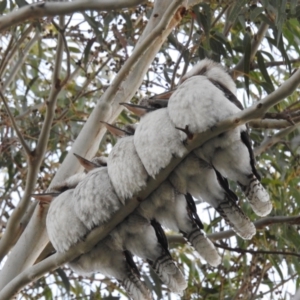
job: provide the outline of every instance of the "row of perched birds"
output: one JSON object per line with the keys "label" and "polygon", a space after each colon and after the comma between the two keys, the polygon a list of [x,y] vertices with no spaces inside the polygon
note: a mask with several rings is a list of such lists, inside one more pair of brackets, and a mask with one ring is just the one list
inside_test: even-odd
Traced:
{"label": "row of perched birds", "polygon": [[216,210],[241,238],[250,239],[256,232],[256,228],[237,203],[237,197],[228,185],[228,179],[238,183],[256,214],[262,216],[269,214],[272,208],[268,193],[261,184],[259,175],[255,167],[255,161],[246,124],[239,126],[205,142],[202,146],[189,153],[184,145],[196,134],[211,128],[219,121],[227,118],[243,109],[236,97],[236,87],[233,80],[221,65],[205,58],[182,78],[177,88],[162,97],[156,97],[148,100],[140,105],[124,104],[128,109],[140,116],[140,122],[135,126],[127,126],[125,130],[106,124],[107,128],[120,138],[107,157],[96,157],[91,161],[78,157],[87,172],[73,175],[60,185],[52,188],[51,193],[35,196],[39,199],[51,202],[46,222],[49,238],[57,252],[64,252],[81,240],[94,228],[108,222],[114,213],[122,208],[126,201],[146,187],[149,177],[153,178],[170,163],[172,157],[184,157],[182,161],[162,184],[146,199],[140,203],[139,207],[91,250],[68,264],[78,274],[85,275],[97,272],[117,279],[132,299],[152,299],[151,293],[140,278],[139,271],[133,259],[133,254],[146,260],[170,291],[181,294],[187,285],[184,275],[170,254],[164,228],[180,232],[195,250],[212,266],[220,265],[221,259],[212,242],[208,239],[203,230],[203,225],[197,213],[194,198],[207,202]]}

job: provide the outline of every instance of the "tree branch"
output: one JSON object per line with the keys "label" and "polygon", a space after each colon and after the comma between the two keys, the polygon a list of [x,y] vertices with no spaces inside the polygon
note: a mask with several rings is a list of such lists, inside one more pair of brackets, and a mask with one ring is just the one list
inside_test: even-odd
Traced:
{"label": "tree branch", "polygon": [[[291,126],[291,124],[289,121],[285,120],[264,119],[263,119],[259,119],[257,120],[253,120],[249,122],[250,127],[254,128],[265,129],[283,129]],[[293,121],[296,125],[297,124],[300,122],[300,117],[296,117],[298,118],[294,118]]]}
{"label": "tree branch", "polygon": [[36,32],[36,33],[34,36],[26,46],[22,52],[22,54],[16,62],[11,68],[11,72],[9,74],[6,78],[2,86],[3,93],[14,79],[16,75],[19,71],[23,64],[27,56],[27,55],[31,49],[35,44],[41,37],[40,33],[38,32]]}
{"label": "tree branch", "polygon": [[[267,226],[275,224],[282,224],[299,225],[300,223],[300,216],[293,216],[289,217],[283,216],[276,216],[274,217],[271,216],[263,218],[253,222],[254,226],[255,224],[256,229],[262,229],[266,227]],[[208,238],[214,241],[221,240],[221,239],[225,239],[238,235],[232,230],[224,230],[226,231],[215,232],[207,235]],[[182,235],[167,235],[168,240],[170,244],[182,244],[186,243],[186,241]]]}
{"label": "tree branch", "polygon": [[[46,103],[47,108],[45,118],[36,148],[28,158],[28,171],[26,181],[26,185],[23,197],[13,212],[8,221],[6,230],[0,242],[0,260],[4,257],[10,249],[12,245],[21,234],[20,227],[20,221],[29,204],[32,192],[34,190],[38,173],[46,151],[50,131],[55,113],[56,101],[61,88],[59,77],[63,53],[63,40],[61,36],[59,36],[58,40],[55,65],[53,73],[52,84],[49,97]],[[33,252],[32,248],[44,243],[44,242],[41,236],[45,235],[44,229],[40,226],[36,226],[33,231],[34,233],[34,242],[28,240],[28,235],[25,244],[26,246],[22,245],[21,247],[22,251],[20,251],[20,246],[14,247],[10,257],[14,257],[13,262],[7,261],[0,274],[0,289],[12,278],[23,268],[31,263],[31,261],[26,261],[27,257],[26,251],[32,253],[34,257],[40,255]],[[64,17],[61,17],[60,24],[62,27],[64,24]],[[9,266],[11,262],[14,267]],[[17,255],[18,252],[23,254],[21,255]],[[25,257],[24,261],[21,260]]]}
{"label": "tree branch", "polygon": [[[265,64],[266,68],[278,66],[286,65],[286,61],[268,61],[270,62],[265,62]],[[250,69],[253,70],[257,69],[259,68],[258,64],[254,63],[250,65]],[[293,63],[299,63],[300,61],[300,59],[290,59],[290,63],[292,64]]]}
{"label": "tree branch", "polygon": [[[182,160],[191,151],[199,147],[208,140],[220,134],[237,126],[245,123],[250,120],[252,115],[256,118],[264,115],[265,111],[282,99],[289,95],[298,85],[300,74],[300,69],[297,72],[278,88],[278,90],[269,95],[251,107],[226,120],[217,123],[214,127],[196,135],[195,138],[186,145],[187,151],[186,155],[182,158],[174,157],[168,166],[159,173],[155,180],[152,178],[148,181],[147,187],[127,202],[128,203],[112,217],[109,222],[98,228],[96,228],[87,236],[86,240],[75,245],[64,253],[58,253],[38,264],[30,268],[8,284],[0,294],[0,299],[7,299],[12,296],[12,293],[19,289],[32,280],[68,261],[72,260],[79,255],[88,251],[98,242],[101,240],[131,213],[138,207],[140,201],[146,199],[150,193],[160,186],[162,182],[166,180],[172,171]],[[270,218],[263,218],[264,224],[270,222]],[[297,221],[299,222],[300,217],[297,217]],[[213,235],[209,236],[213,239]],[[272,219],[273,224],[275,219]]]}
{"label": "tree branch", "polygon": [[104,0],[100,1],[96,0],[80,0],[82,1],[64,2],[42,2],[24,6],[15,11],[11,12],[4,16],[0,17],[0,31],[4,30],[24,22],[30,19],[41,18],[41,17],[62,15],[89,10],[108,10],[120,9],[124,8],[133,7],[146,2],[146,0]]}
{"label": "tree branch", "polygon": [[268,250],[270,251],[264,250],[256,250],[237,248],[233,248],[222,244],[214,243],[215,246],[219,248],[244,254],[246,253],[255,254],[261,254],[282,255],[286,255],[300,257],[300,254],[294,252],[282,251],[274,251]]}
{"label": "tree branch", "polygon": [[13,59],[20,48],[20,46],[25,40],[34,28],[32,24],[30,24],[24,31],[22,34],[22,36],[15,42],[13,48],[12,46],[12,42],[14,37],[13,33],[11,36],[12,38],[10,41],[2,58],[0,65],[0,77],[3,78],[3,73],[6,68],[11,60],[13,60]]}
{"label": "tree branch", "polygon": [[300,124],[297,124],[284,129],[275,134],[270,137],[267,137],[261,144],[261,145],[255,148],[254,151],[255,156],[259,156],[260,154],[264,152],[275,144],[281,141],[282,139],[295,130],[300,127]]}
{"label": "tree branch", "polygon": [[[262,23],[258,30],[257,35],[256,33],[252,40],[251,47],[250,62],[252,62],[263,39],[269,27],[269,25],[265,23]],[[236,66],[231,70],[231,74],[234,80],[238,79],[236,78],[243,75],[244,65],[244,57],[242,57]]]}
{"label": "tree branch", "polygon": [[19,129],[12,114],[6,101],[5,97],[0,89],[0,96],[3,102],[10,119],[13,127],[16,132],[17,135],[19,139],[22,146],[23,146],[24,150],[28,157],[32,155],[31,150],[24,139],[22,134]]}

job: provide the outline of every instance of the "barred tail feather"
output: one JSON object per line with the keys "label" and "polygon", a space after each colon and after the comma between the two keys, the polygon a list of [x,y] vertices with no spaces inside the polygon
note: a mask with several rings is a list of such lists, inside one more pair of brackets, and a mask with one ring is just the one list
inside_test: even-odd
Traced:
{"label": "barred tail feather", "polygon": [[134,300],[138,300],[142,299],[149,300],[153,300],[151,293],[148,289],[139,278],[137,275],[130,271],[128,271],[127,277],[122,280],[119,280],[120,284],[124,287],[129,296]]}
{"label": "barred tail feather", "polygon": [[211,240],[207,238],[205,234],[200,230],[198,228],[194,228],[191,232],[186,235],[187,239],[199,254],[202,258],[206,260],[211,266],[218,266],[221,262],[221,258],[218,253],[215,247],[211,241]]}
{"label": "barred tail feather", "polygon": [[261,184],[257,178],[253,177],[250,182],[248,186],[246,186],[244,190],[245,194],[248,199],[251,206],[254,212],[259,216],[265,216],[267,215],[271,212],[272,208],[272,204],[268,193]]}
{"label": "barred tail feather", "polygon": [[256,229],[254,225],[250,220],[244,213],[242,210],[235,202],[225,198],[225,201],[219,204],[219,205],[216,209],[229,225],[231,226],[234,231],[244,239],[251,239],[254,234],[256,233]]}
{"label": "barred tail feather", "polygon": [[187,283],[181,271],[177,266],[170,256],[169,254],[164,254],[166,255],[161,256],[154,261],[149,261],[149,263],[152,267],[155,272],[159,277],[163,283],[167,285],[171,292],[175,293],[182,294],[183,290],[185,290],[187,286]]}

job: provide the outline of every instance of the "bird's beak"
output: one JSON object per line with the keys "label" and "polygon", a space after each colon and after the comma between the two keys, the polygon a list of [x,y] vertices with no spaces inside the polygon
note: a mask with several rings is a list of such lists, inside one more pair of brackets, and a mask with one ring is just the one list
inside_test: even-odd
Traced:
{"label": "bird's beak", "polygon": [[35,194],[31,194],[32,197],[43,203],[48,204],[54,199],[52,198],[54,198],[61,194],[57,192],[54,192],[50,193],[45,193]]}
{"label": "bird's beak", "polygon": [[77,159],[78,159],[80,163],[84,168],[87,172],[88,172],[96,168],[98,168],[98,166],[94,163],[90,161],[75,153],[73,153]]}
{"label": "bird's beak", "polygon": [[154,101],[155,99],[160,100],[165,100],[165,101],[169,100],[169,99],[172,95],[174,93],[175,89],[169,91],[153,96],[148,99],[151,100],[153,99]]}
{"label": "bird's beak", "polygon": [[131,135],[130,133],[124,130],[123,130],[116,126],[110,124],[106,122],[100,121],[100,122],[104,124],[107,130],[113,135],[117,137],[122,137],[126,136]]}
{"label": "bird's beak", "polygon": [[155,108],[150,108],[145,106],[137,105],[129,103],[119,103],[119,104],[124,106],[130,111],[140,117],[144,115],[150,111],[155,110]]}

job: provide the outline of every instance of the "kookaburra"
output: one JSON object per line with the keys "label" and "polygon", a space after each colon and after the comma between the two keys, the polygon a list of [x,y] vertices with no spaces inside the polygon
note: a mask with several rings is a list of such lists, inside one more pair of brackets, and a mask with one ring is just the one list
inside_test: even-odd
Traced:
{"label": "kookaburra", "polygon": [[166,108],[150,111],[146,107],[127,103],[123,105],[133,112],[140,116],[140,121],[134,133],[134,144],[136,151],[146,170],[149,175],[154,178],[158,174],[161,169],[166,167],[170,162],[173,156],[181,157],[188,152],[180,139],[179,130],[176,129],[174,124],[171,122]]}
{"label": "kookaburra", "polygon": [[44,202],[45,201],[50,202],[50,205],[46,220],[47,233],[54,248],[59,252],[65,252],[73,245],[80,241],[89,231],[88,227],[76,216],[74,209],[74,203],[72,200],[74,189],[79,182],[85,177],[85,174],[75,174],[67,179],[61,184],[54,186],[49,193],[37,195],[32,195],[37,199]]}
{"label": "kookaburra", "polygon": [[[180,293],[186,288],[187,284],[182,273],[173,260],[169,252],[166,238],[164,232],[159,223],[154,220],[149,220],[138,214],[132,213],[111,232],[110,235],[113,242],[117,241],[118,247],[125,251],[129,251],[133,254],[147,260],[162,281],[167,285],[171,292]],[[73,198],[75,207],[80,203],[80,207],[83,217],[89,210],[90,214],[90,220],[83,219],[85,223],[91,230],[92,226],[100,226],[108,221],[112,216],[115,211],[115,200],[117,197],[111,184],[108,175],[107,168],[102,165],[96,166],[96,158],[93,161],[95,169],[89,172],[83,181],[79,183],[75,189]],[[102,246],[98,245],[93,251],[102,251]],[[89,262],[87,257],[82,264],[86,266]],[[122,172],[122,167],[115,172]],[[103,273],[102,269],[97,271]],[[91,207],[95,212],[90,211]],[[112,247],[110,244],[105,247]],[[93,253],[95,259],[97,255]],[[112,201],[112,205],[108,204]],[[95,264],[99,263],[95,260]]]}
{"label": "kookaburra", "polygon": [[[121,242],[110,236],[108,236],[97,244],[90,252],[83,254],[74,260],[68,263],[71,268],[80,275],[85,275],[100,271],[104,275],[116,278],[134,300],[144,299],[151,300],[152,298],[151,293],[140,279],[138,270],[131,256],[130,252],[124,251]],[[50,240],[57,252],[64,252],[84,238],[90,232],[90,223],[88,226],[79,219],[75,211],[76,204],[73,199],[74,189],[84,178],[86,174],[77,174],[67,179],[63,184],[53,187],[50,193],[38,195],[34,195],[38,200],[51,202],[46,221],[47,232]]]}
{"label": "kookaburra", "polygon": [[243,212],[236,202],[237,196],[229,188],[225,179],[208,163],[198,157],[194,153],[190,153],[173,171],[169,176],[169,180],[178,191],[183,194],[190,194],[194,197],[208,203],[215,208],[236,233],[245,239],[250,239],[256,232],[255,226]]}
{"label": "kookaburra", "polygon": [[[183,77],[177,89],[173,92],[168,104],[168,113],[173,123],[179,128],[187,128],[192,133],[199,133],[213,127],[217,122],[233,115],[243,109],[242,105],[235,96],[236,88],[232,79],[222,66],[208,59],[204,59],[194,66],[194,68]],[[255,167],[255,160],[250,141],[246,125],[241,125],[218,136],[208,141],[195,151],[196,155],[212,164],[223,176],[236,181],[241,187],[249,201],[251,206],[256,214],[260,216],[264,216],[270,213],[272,206],[268,193],[260,183],[260,177]],[[182,140],[186,137],[184,132],[180,132]]]}

